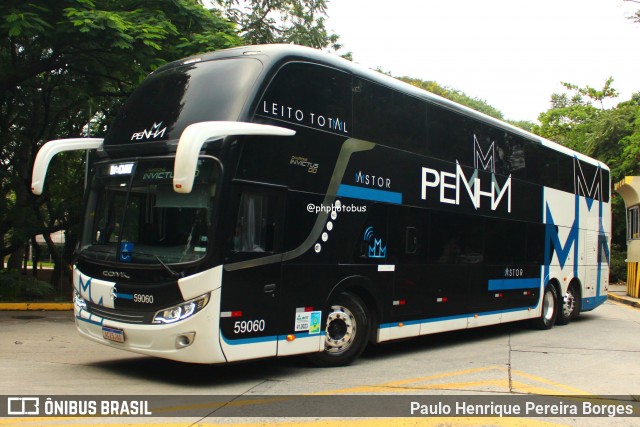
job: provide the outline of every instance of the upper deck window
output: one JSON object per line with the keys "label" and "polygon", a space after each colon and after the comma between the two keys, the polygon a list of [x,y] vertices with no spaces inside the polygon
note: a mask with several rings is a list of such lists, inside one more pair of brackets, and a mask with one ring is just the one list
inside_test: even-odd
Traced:
{"label": "upper deck window", "polygon": [[260,102],[256,111],[258,116],[303,126],[313,129],[349,137],[352,133],[351,103],[352,99],[351,76],[344,72],[328,67],[316,64],[297,62],[293,62],[285,65],[279,70]]}
{"label": "upper deck window", "polygon": [[427,112],[427,106],[424,101],[381,85],[362,79],[356,79],[354,86],[354,129],[356,137],[365,140],[422,154],[427,154],[427,132],[426,128]]}

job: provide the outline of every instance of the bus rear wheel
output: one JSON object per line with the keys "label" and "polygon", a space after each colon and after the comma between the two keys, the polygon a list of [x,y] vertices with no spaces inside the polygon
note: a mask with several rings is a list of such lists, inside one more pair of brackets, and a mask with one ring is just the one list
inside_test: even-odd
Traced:
{"label": "bus rear wheel", "polygon": [[366,306],[358,296],[348,293],[340,293],[331,301],[326,319],[324,348],[322,352],[310,354],[309,359],[317,365],[327,367],[344,366],[353,362],[365,349],[369,332],[369,317]]}
{"label": "bus rear wheel", "polygon": [[545,289],[542,301],[542,309],[541,316],[533,321],[533,325],[538,329],[547,330],[553,328],[557,315],[557,304],[558,300],[555,288],[552,284],[548,284]]}
{"label": "bus rear wheel", "polygon": [[575,283],[571,283],[567,289],[567,292],[562,301],[563,302],[562,307],[558,314],[557,321],[558,325],[565,325],[569,323],[572,319],[577,318],[580,310],[579,305],[579,295]]}

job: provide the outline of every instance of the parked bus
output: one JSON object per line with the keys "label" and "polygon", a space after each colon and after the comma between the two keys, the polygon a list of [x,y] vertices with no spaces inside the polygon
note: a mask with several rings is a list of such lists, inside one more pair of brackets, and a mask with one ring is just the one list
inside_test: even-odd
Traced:
{"label": "parked bus", "polygon": [[73,274],[75,322],[82,337],[116,348],[185,362],[218,363],[307,353],[315,363],[327,366],[345,365],[358,358],[366,344],[527,319],[542,329],[569,322],[581,312],[594,309],[607,298],[610,237],[610,172],[605,164],[480,113],[332,55],[294,45],[244,46],[205,54],[168,64],[152,73],[131,96],[103,139],[82,138],[47,142],[39,152],[33,170],[33,192],[40,195],[49,161],[59,151],[93,149],[82,232]]}

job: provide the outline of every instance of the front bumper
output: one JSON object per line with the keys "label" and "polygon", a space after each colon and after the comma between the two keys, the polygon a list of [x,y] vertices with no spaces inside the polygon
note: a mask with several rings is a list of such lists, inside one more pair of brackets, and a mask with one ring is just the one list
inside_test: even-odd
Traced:
{"label": "front bumper", "polygon": [[[219,319],[220,289],[211,292],[210,302],[201,311],[186,319],[172,324],[162,325],[143,325],[126,323],[100,318],[94,315],[89,315],[76,305],[74,307],[76,325],[80,335],[91,340],[111,347],[142,354],[179,361],[194,363],[222,363],[226,362],[219,340]],[[119,343],[103,338],[102,326],[124,330],[124,343]],[[176,342],[180,337],[196,332],[190,345],[183,347]]]}
{"label": "front bumper", "polygon": [[[142,354],[184,362],[213,364],[227,362],[220,344],[219,321],[221,294],[221,275],[222,269],[220,266],[177,281],[184,301],[209,293],[210,297],[206,306],[188,318],[169,324],[139,324],[104,318],[81,307],[78,303],[74,304],[75,323],[81,336],[110,347]],[[75,267],[74,272],[74,285],[77,292],[84,298],[108,308],[114,308],[109,296],[115,288],[115,283],[93,279],[83,275]],[[117,342],[105,339],[103,335],[103,327],[113,328],[124,331],[124,342]]]}

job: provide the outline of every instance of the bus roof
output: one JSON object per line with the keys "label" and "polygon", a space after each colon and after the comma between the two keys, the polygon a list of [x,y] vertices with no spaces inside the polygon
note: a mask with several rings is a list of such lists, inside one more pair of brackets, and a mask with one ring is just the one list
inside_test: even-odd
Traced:
{"label": "bus roof", "polygon": [[303,46],[286,44],[269,44],[238,47],[201,54],[170,63],[158,69],[154,73],[187,63],[223,59],[228,58],[253,56],[259,58],[267,68],[279,67],[283,63],[290,61],[305,61],[333,67],[401,92],[424,100],[521,136],[569,156],[574,157],[608,170],[608,166],[604,163],[537,135],[432,93],[402,81],[359,65],[334,54]]}

